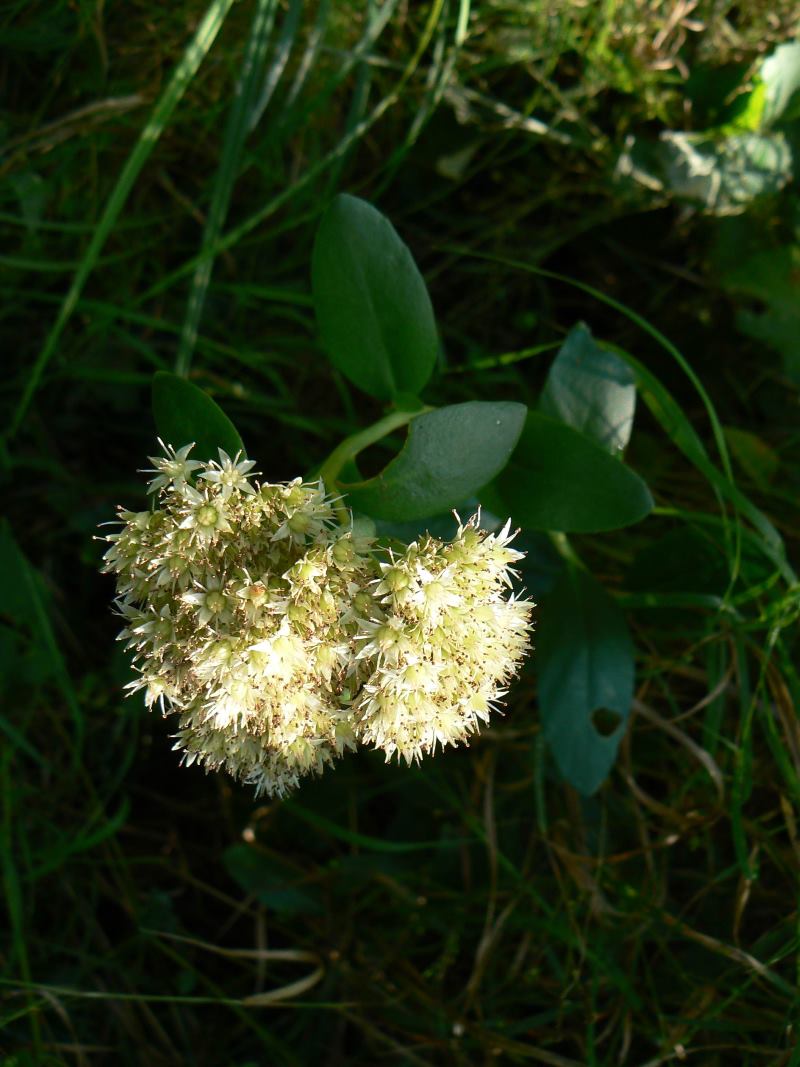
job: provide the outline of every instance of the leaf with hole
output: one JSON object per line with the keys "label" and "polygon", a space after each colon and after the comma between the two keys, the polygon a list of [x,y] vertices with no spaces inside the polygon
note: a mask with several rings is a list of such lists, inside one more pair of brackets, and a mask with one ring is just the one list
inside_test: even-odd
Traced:
{"label": "leaf with hole", "polygon": [[726,267],[721,276],[723,286],[735,293],[750,296],[766,305],[766,310],[759,312],[740,306],[736,313],[736,325],[742,333],[768,344],[783,356],[785,373],[795,382],[800,380],[800,247],[789,242],[752,253],[728,258],[732,265]]}
{"label": "leaf with hole", "polygon": [[625,527],[643,519],[653,508],[653,499],[646,485],[638,475],[595,443],[571,427],[540,413],[530,412],[517,446],[510,461],[493,486],[513,520],[530,529],[576,532],[598,532]]}
{"label": "leaf with hole", "polygon": [[634,648],[624,616],[612,598],[594,578],[585,571],[570,567],[564,570],[551,591],[540,605],[537,635],[537,656],[539,675],[539,700],[545,738],[564,777],[583,794],[592,795],[606,778],[615,760],[629,715],[634,689]]}
{"label": "leaf with hole", "polygon": [[348,505],[379,520],[409,521],[436,515],[465,501],[500,472],[513,452],[525,420],[526,406],[513,402],[486,402],[475,401],[443,407],[420,415],[411,421],[404,448],[376,477],[353,485],[340,485],[348,496]]}
{"label": "leaf with hole", "polygon": [[193,458],[205,461],[217,458],[219,447],[233,458],[238,451],[244,453],[244,446],[234,424],[210,396],[198,387],[185,379],[169,373],[159,371],[154,375],[152,387],[152,406],[158,434],[164,442],[178,448],[194,441]]}
{"label": "leaf with hole", "polygon": [[635,378],[626,363],[613,353],[603,349],[596,343],[588,327],[581,322],[570,331],[550,368],[540,400],[540,410],[592,438],[613,454],[623,451],[631,436],[636,399]]}
{"label": "leaf with hole", "polygon": [[432,306],[424,281],[410,253],[389,221],[368,202],[342,193],[333,200],[321,219],[312,254],[312,293],[321,339],[332,363],[358,387],[376,398],[389,402],[402,394],[417,394],[430,378],[438,353],[438,339]]}

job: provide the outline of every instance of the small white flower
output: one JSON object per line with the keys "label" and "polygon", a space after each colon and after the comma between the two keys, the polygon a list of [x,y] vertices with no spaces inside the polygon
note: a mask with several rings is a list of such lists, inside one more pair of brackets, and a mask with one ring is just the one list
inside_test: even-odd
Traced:
{"label": "small white flower", "polygon": [[216,623],[232,620],[229,599],[222,590],[222,579],[212,576],[207,579],[205,585],[197,583],[197,588],[182,595],[181,600],[197,609],[196,618],[200,625],[207,625],[212,619]]}
{"label": "small white flower", "polygon": [[232,459],[220,447],[219,451],[219,463],[211,461],[208,469],[198,476],[217,487],[223,500],[227,501],[235,491],[242,492],[246,494],[254,494],[255,490],[248,480],[248,474],[255,465],[255,461],[243,459],[239,460],[241,451]]}
{"label": "small white flower", "polygon": [[148,493],[154,493],[173,484],[177,489],[189,482],[194,471],[204,466],[203,462],[188,459],[189,452],[194,447],[194,443],[188,444],[176,451],[171,445],[167,445],[159,438],[159,443],[165,453],[165,457],[148,457],[153,464],[155,468],[143,470],[143,473],[153,473],[157,475],[149,484]]}
{"label": "small white flower", "polygon": [[298,478],[286,486],[281,493],[280,508],[284,516],[271,538],[276,542],[287,539],[296,546],[303,546],[314,541],[335,524],[335,517],[331,500],[326,497],[324,485],[321,480],[314,484],[305,484]]}
{"label": "small white flower", "polygon": [[180,529],[189,529],[201,543],[206,543],[214,540],[219,532],[231,532],[231,526],[227,516],[225,502],[220,499],[211,499],[207,493],[201,493],[191,487],[186,486],[182,494],[184,499],[189,505],[188,513],[180,524]]}

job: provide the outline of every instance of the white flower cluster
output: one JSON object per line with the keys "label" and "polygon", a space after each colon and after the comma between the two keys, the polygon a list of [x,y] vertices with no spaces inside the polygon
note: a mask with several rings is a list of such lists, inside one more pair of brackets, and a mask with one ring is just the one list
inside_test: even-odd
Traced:
{"label": "white flower cluster", "polygon": [[399,554],[382,553],[351,524],[337,524],[335,506],[320,483],[252,483],[254,462],[219,453],[219,463],[190,460],[191,445],[154,458],[150,488],[158,507],[137,513],[119,509],[122,530],[109,536],[104,569],[117,575],[117,607],[126,624],[122,632],[140,676],[129,688],[144,690],[146,703],[179,715],[177,742],[189,764],[196,760],[210,769],[223,768],[267,795],[282,795],[362,740],[412,761],[442,745],[466,739],[502,697],[528,646],[532,604],[508,594],[510,566],[523,555],[508,547],[508,525],[499,535],[488,535],[471,519],[448,544],[428,535]]}
{"label": "white flower cluster", "polygon": [[372,620],[361,623],[359,637],[363,643],[358,655],[373,668],[353,705],[359,739],[380,747],[390,756],[396,752],[410,763],[441,746],[461,742],[486,721],[517,670],[528,646],[532,603],[510,596],[510,566],[524,555],[508,547],[510,523],[497,535],[487,534],[477,527],[477,517],[461,527],[450,544],[429,535],[409,545],[403,555],[380,564],[382,575],[374,585],[375,603]]}

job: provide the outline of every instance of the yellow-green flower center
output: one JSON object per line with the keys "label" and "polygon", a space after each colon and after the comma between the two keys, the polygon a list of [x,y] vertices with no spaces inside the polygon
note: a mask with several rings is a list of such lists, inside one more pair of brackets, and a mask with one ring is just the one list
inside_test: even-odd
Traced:
{"label": "yellow-green flower center", "polygon": [[199,508],[196,517],[198,525],[205,528],[211,528],[216,525],[218,518],[218,511],[214,506],[209,504]]}

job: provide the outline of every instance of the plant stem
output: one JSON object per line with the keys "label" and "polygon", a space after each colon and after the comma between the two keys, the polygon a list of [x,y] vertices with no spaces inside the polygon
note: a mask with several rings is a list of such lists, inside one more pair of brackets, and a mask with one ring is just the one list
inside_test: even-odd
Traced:
{"label": "plant stem", "polygon": [[586,564],[581,559],[576,552],[565,533],[558,531],[552,531],[548,534],[552,544],[565,561],[569,563],[578,569],[587,570]]}
{"label": "plant stem", "polygon": [[[320,469],[320,475],[328,493],[336,493],[338,476],[347,462],[353,459],[366,448],[387,436],[395,430],[405,426],[417,416],[433,409],[427,405],[415,411],[393,411],[363,430],[346,438],[330,454]],[[343,525],[349,521],[345,507],[336,507],[337,515]]]}

